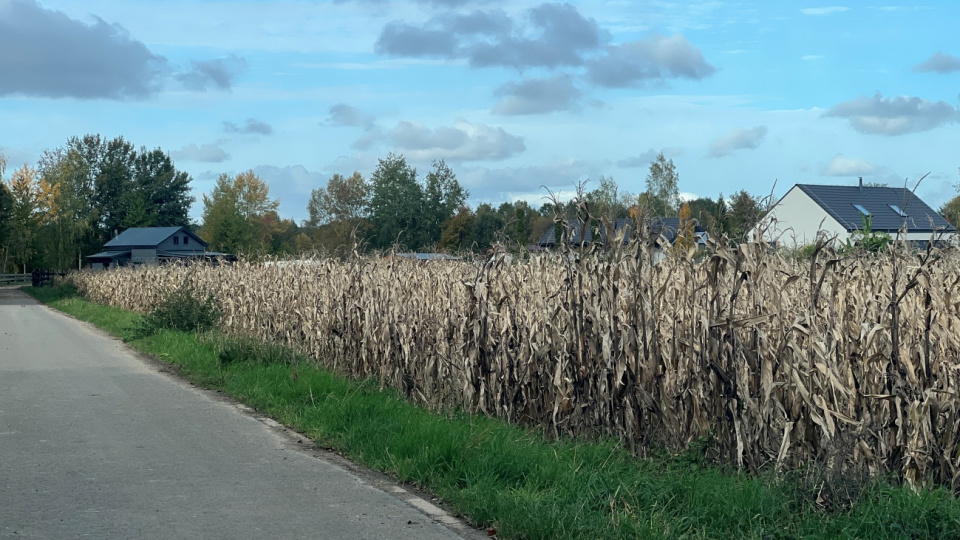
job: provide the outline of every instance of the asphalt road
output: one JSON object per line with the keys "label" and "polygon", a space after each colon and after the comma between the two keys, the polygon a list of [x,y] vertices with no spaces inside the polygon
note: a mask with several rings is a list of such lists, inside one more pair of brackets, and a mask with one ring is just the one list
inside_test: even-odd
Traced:
{"label": "asphalt road", "polygon": [[409,491],[311,446],[309,442],[217,395],[191,387],[92,327],[46,308],[15,289],[0,288],[0,538],[314,538],[335,539],[388,538],[445,539],[482,536]]}

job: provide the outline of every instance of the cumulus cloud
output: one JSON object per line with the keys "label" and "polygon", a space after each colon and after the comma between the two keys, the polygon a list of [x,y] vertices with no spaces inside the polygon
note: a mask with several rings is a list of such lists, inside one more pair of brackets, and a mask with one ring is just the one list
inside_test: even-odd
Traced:
{"label": "cumulus cloud", "polygon": [[273,133],[273,129],[271,125],[266,122],[258,120],[249,117],[242,126],[228,121],[223,121],[223,127],[224,131],[230,133],[253,134],[269,135]]}
{"label": "cumulus cloud", "polygon": [[646,168],[662,153],[669,158],[680,155],[684,152],[684,148],[680,147],[666,147],[660,150],[651,148],[637,156],[633,156],[620,160],[615,163],[618,167],[627,168]]}
{"label": "cumulus cloud", "polygon": [[565,159],[552,162],[518,167],[493,168],[485,167],[462,167],[457,169],[458,178],[476,200],[487,201],[522,198],[530,201],[536,207],[546,202],[550,193],[544,187],[556,192],[569,190],[573,194],[577,183],[596,173],[596,164],[574,159]]}
{"label": "cumulus cloud", "polygon": [[722,157],[730,154],[737,150],[744,149],[756,149],[764,141],[768,129],[764,126],[757,126],[749,129],[734,129],[713,142],[708,155],[711,157]]}
{"label": "cumulus cloud", "polygon": [[827,176],[838,176],[842,177],[861,176],[873,174],[879,171],[877,167],[864,160],[848,157],[841,154],[838,154],[832,158],[830,162],[820,167],[820,174]]}
{"label": "cumulus cloud", "polygon": [[864,97],[835,105],[827,111],[823,116],[847,119],[856,131],[867,134],[888,135],[899,135],[930,130],[942,125],[960,120],[960,112],[952,105],[944,101],[935,102],[917,97],[905,97],[885,98],[879,93],[870,98]]}
{"label": "cumulus cloud", "polygon": [[649,38],[607,47],[605,55],[591,60],[588,64],[588,75],[595,84],[606,87],[626,87],[653,81],[661,81],[669,77],[680,77],[694,79],[702,79],[714,73],[716,69],[706,62],[701,51],[688,42],[684,36],[678,34],[667,37],[656,35]]}
{"label": "cumulus cloud", "polygon": [[517,68],[575,66],[582,65],[584,53],[597,50],[608,36],[593,19],[584,18],[571,4],[545,3],[526,11],[524,24],[516,24],[501,10],[476,10],[468,14],[444,15],[435,17],[423,25],[414,25],[403,22],[391,22],[382,31],[375,45],[376,53],[394,56],[433,57],[452,59],[466,59],[474,67],[503,66]]}
{"label": "cumulus cloud", "polygon": [[849,11],[850,7],[838,6],[829,6],[825,7],[808,8],[802,9],[801,8],[801,12],[806,15],[820,16],[827,15]]}
{"label": "cumulus cloud", "polygon": [[171,152],[171,157],[176,160],[213,163],[217,163],[225,161],[231,157],[223,149],[216,145],[212,144],[205,144],[199,145],[192,143],[176,151]]}
{"label": "cumulus cloud", "polygon": [[913,67],[914,72],[926,72],[949,73],[955,71],[960,71],[960,57],[953,56],[949,54],[943,53],[938,51],[925,61]]}
{"label": "cumulus cloud", "polygon": [[362,127],[368,129],[372,127],[374,123],[373,117],[364,113],[361,109],[341,102],[330,107],[328,117],[323,123],[327,125],[343,127]]}
{"label": "cumulus cloud", "polygon": [[97,18],[90,24],[71,19],[62,12],[44,9],[33,0],[0,1],[0,74],[0,95],[16,94],[49,97],[100,98],[142,98],[157,92],[168,69],[167,59],[153,53],[142,43],[131,38],[123,28]]}
{"label": "cumulus cloud", "polygon": [[440,159],[456,161],[501,160],[525,151],[526,147],[522,139],[509,134],[502,129],[478,123],[472,123],[459,118],[452,127],[441,127],[433,129],[408,121],[401,122],[389,132],[389,138],[396,148],[414,160],[427,160]]}
{"label": "cumulus cloud", "polygon": [[205,91],[212,88],[219,90],[228,90],[232,87],[234,78],[246,68],[246,61],[234,54],[228,57],[206,61],[194,61],[190,70],[176,74],[176,79],[182,83],[188,89],[196,91]]}
{"label": "cumulus cloud", "polygon": [[530,79],[516,83],[508,83],[502,86],[495,92],[496,96],[504,98],[493,107],[494,114],[509,115],[519,115],[542,114],[557,111],[568,110],[575,107],[577,101],[583,94],[574,86],[572,76],[562,74],[551,77]]}

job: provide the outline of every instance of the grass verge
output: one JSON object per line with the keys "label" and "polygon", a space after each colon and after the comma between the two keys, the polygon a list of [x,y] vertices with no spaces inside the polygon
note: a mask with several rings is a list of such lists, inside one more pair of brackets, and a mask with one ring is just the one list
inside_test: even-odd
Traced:
{"label": "grass verge", "polygon": [[183,375],[201,385],[220,390],[310,437],[319,445],[336,449],[360,464],[395,475],[398,480],[427,489],[479,527],[496,529],[499,538],[759,538],[960,538],[960,504],[950,493],[939,489],[915,494],[907,488],[871,481],[850,506],[825,512],[816,502],[810,489],[797,480],[728,472],[705,465],[694,454],[637,460],[614,442],[548,441],[539,435],[484,417],[450,412],[437,415],[410,404],[393,391],[380,390],[375,383],[353,381],[328,372],[281,348],[220,335],[162,331],[147,337],[135,337],[140,315],[88,302],[67,289],[23,289],[49,305],[128,341],[131,346],[177,367]]}

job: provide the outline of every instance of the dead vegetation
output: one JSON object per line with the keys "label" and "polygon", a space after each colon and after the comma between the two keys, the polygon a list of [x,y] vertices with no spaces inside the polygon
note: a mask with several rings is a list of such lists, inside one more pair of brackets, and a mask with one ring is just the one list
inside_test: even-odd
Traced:
{"label": "dead vegetation", "polygon": [[186,281],[221,300],[225,330],[295,346],[330,368],[359,377],[373,377],[432,407],[457,406],[545,429],[552,434],[619,437],[641,455],[656,447],[680,451],[708,436],[711,458],[751,470],[772,467],[790,471],[812,466],[839,473],[895,474],[915,485],[931,483],[960,490],[960,372],[960,257],[951,252],[894,250],[886,254],[839,258],[822,242],[810,260],[802,262],[770,252],[764,244],[712,245],[706,255],[676,254],[656,263],[654,244],[635,231],[632,243],[610,242],[608,249],[575,249],[510,265],[497,257],[483,263],[416,263],[395,258],[319,259],[307,264],[128,268],[74,276],[80,291],[95,301],[144,312]]}

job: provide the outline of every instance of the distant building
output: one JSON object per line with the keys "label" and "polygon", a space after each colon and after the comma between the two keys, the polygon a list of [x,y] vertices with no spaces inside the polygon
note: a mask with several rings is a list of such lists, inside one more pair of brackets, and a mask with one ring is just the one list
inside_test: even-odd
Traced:
{"label": "distant building", "polygon": [[901,230],[906,232],[900,238],[917,245],[925,245],[932,238],[944,244],[956,241],[956,229],[939,214],[907,188],[862,186],[862,179],[859,185],[849,186],[798,184],[789,190],[764,217],[755,228],[765,231],[765,238],[786,245],[801,246],[815,243],[818,236],[836,237],[839,242],[846,242],[855,232],[863,230],[866,223],[870,224],[871,231],[886,233],[895,239]]}
{"label": "distant building", "polygon": [[92,269],[100,269],[130,265],[154,265],[173,260],[209,260],[216,259],[237,260],[232,254],[205,251],[208,244],[185,227],[148,227],[146,228],[129,228],[105,244],[102,252],[86,257]]}

